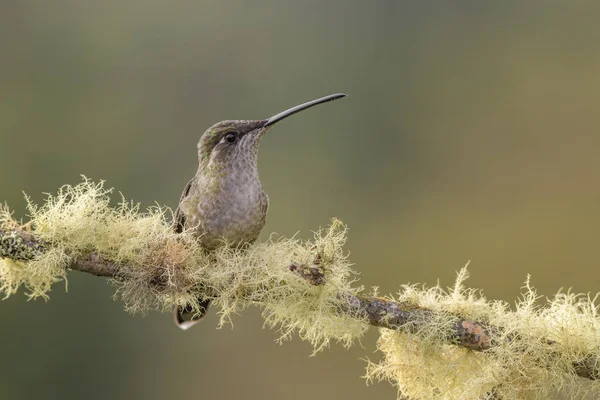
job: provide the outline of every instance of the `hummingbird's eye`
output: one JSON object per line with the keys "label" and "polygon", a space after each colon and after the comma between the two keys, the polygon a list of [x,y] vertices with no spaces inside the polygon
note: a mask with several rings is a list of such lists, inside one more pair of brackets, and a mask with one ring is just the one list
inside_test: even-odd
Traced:
{"label": "hummingbird's eye", "polygon": [[225,137],[224,136],[226,142],[230,143],[234,143],[237,139],[237,134],[234,132],[230,132],[226,134]]}

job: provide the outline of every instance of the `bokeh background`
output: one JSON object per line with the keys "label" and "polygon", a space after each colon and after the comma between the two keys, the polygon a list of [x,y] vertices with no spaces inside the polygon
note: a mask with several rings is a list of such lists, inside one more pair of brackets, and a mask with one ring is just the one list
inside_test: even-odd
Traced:
{"label": "bokeh background", "polygon": [[[263,141],[260,156],[261,179],[272,201],[263,239],[271,232],[308,238],[331,217],[341,218],[351,229],[347,247],[366,287],[377,285],[383,293],[395,292],[403,282],[451,285],[458,269],[471,259],[469,285],[482,289],[488,297],[514,302],[528,273],[542,296],[550,296],[562,287],[581,292],[600,291],[598,231],[600,224],[600,161],[598,157],[600,114],[600,3],[579,1],[278,1],[244,1],[25,0],[0,2],[0,195],[21,218],[25,213],[22,190],[38,201],[64,183],[78,184],[81,174],[101,180],[147,207],[156,202],[174,207],[184,186],[196,169],[196,141],[206,128],[219,120],[264,118],[303,101],[343,90],[349,97],[298,115],[277,126]],[[114,290],[100,279],[71,272],[68,289],[57,283],[47,303],[15,296],[0,303],[0,386],[2,399],[232,399],[394,399],[397,391],[385,382],[368,386],[362,379],[366,357],[374,359],[375,330],[350,351],[336,345],[312,358],[310,345],[296,340],[277,346],[277,333],[263,329],[259,309],[248,310],[234,320],[235,328],[216,329],[217,318],[213,311],[202,325],[185,333],[174,328],[170,315],[155,312],[132,317],[110,298]]]}

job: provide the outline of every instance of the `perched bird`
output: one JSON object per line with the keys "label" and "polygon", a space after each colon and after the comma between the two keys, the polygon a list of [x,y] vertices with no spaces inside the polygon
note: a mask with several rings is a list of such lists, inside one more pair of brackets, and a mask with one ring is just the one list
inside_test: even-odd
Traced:
{"label": "perched bird", "polygon": [[[186,186],[182,194],[174,218],[174,229],[178,232],[191,229],[198,238],[204,249],[209,252],[224,244],[241,246],[255,242],[264,226],[269,203],[269,198],[262,188],[257,166],[258,149],[263,135],[276,123],[296,113],[314,106],[344,97],[346,94],[334,94],[299,105],[263,120],[233,120],[220,122],[207,129],[201,137],[198,144],[198,169],[195,175]],[[179,307],[175,309],[175,323],[184,330],[196,324],[205,314],[210,302],[205,300],[201,305],[205,310],[200,315],[193,313],[190,307]]]}

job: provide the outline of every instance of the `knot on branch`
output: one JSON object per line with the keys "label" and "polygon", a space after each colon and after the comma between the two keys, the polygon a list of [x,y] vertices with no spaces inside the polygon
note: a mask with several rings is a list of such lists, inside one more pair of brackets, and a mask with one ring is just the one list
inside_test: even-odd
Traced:
{"label": "knot on branch", "polygon": [[325,276],[323,267],[316,265],[309,266],[305,264],[301,264],[294,262],[289,266],[290,270],[306,280],[313,286],[322,286],[325,282]]}
{"label": "knot on branch", "polygon": [[456,334],[456,339],[459,344],[471,350],[484,350],[490,347],[492,339],[488,329],[476,321],[461,320],[456,323],[454,331]]}

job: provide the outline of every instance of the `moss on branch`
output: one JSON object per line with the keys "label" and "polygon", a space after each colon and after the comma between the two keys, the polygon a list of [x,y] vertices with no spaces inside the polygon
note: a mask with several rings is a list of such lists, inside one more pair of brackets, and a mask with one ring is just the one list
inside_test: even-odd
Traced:
{"label": "moss on branch", "polygon": [[295,333],[312,344],[316,352],[329,345],[331,340],[350,346],[361,338],[370,325],[381,328],[378,348],[383,355],[382,361],[368,364],[367,379],[388,379],[398,387],[399,395],[417,399],[484,399],[489,397],[512,399],[544,399],[558,390],[595,397],[600,396],[600,322],[594,300],[587,296],[561,292],[542,306],[528,281],[522,297],[513,308],[505,302],[487,300],[477,290],[465,288],[466,268],[459,273],[456,284],[448,289],[404,285],[395,297],[367,293],[355,283],[357,278],[343,249],[346,238],[346,227],[335,219],[328,229],[317,231],[312,241],[279,238],[256,244],[242,251],[224,246],[209,256],[202,250],[191,232],[174,233],[170,226],[170,209],[155,207],[141,213],[137,205],[124,201],[116,208],[110,206],[110,192],[101,184],[85,180],[81,185],[62,187],[56,195],[49,195],[41,208],[28,201],[30,220],[25,227],[15,222],[6,207],[0,207],[0,291],[7,297],[24,287],[29,298],[46,297],[53,283],[66,279],[68,268],[108,278],[116,285],[116,294],[128,311],[171,310],[174,306],[188,304],[197,312],[203,300],[211,299],[219,311],[221,324],[227,323],[234,314],[253,304],[261,306],[267,325],[279,329],[282,341]]}

